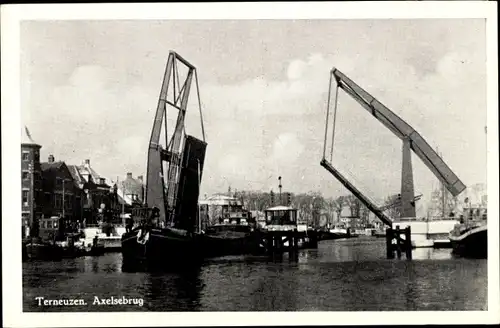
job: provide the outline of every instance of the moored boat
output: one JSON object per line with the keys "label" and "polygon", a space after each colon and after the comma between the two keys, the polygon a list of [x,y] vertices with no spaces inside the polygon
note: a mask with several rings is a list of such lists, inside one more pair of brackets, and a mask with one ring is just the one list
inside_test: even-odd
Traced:
{"label": "moored boat", "polygon": [[487,258],[487,224],[480,225],[466,228],[459,228],[458,230],[450,232],[450,240],[453,248],[453,252],[456,254],[462,255],[466,257],[483,258]]}
{"label": "moored boat", "polygon": [[[224,197],[225,203],[216,202],[216,204],[206,201],[200,202],[200,206],[204,208],[204,212],[208,213],[208,209],[211,205],[212,212],[217,212],[215,207],[221,207],[219,223],[212,224],[205,228],[201,236],[202,244],[202,253],[207,257],[234,255],[241,255],[255,253],[258,248],[258,235],[255,229],[255,225],[251,217],[251,213],[243,207],[243,203],[232,197]],[[208,219],[208,215],[204,216]],[[204,220],[208,223],[208,220]]]}
{"label": "moored boat", "polygon": [[258,239],[254,230],[251,226],[247,225],[231,224],[217,224],[206,229],[202,236],[203,250],[203,255],[209,256],[241,255],[255,253],[258,248]]}
{"label": "moored boat", "polygon": [[351,233],[351,229],[347,227],[340,225],[339,226],[335,226],[331,229],[329,230],[330,236],[331,234],[332,239],[340,239],[353,237],[353,235]]}
{"label": "moored boat", "polygon": [[[188,262],[198,258],[202,255],[200,251],[201,247],[201,239],[199,234],[189,233],[188,231],[171,227],[169,228],[147,223],[138,225],[130,231],[125,232],[122,236],[122,249],[123,259],[127,264],[136,265],[144,265],[149,268],[156,267],[167,267],[172,263],[178,264],[184,262]],[[154,209],[147,209],[148,213],[154,211]]]}
{"label": "moored boat", "polygon": [[481,258],[487,258],[487,217],[486,208],[478,208],[473,211],[469,210],[471,213],[467,213],[467,219],[462,218],[461,223],[456,225],[453,230],[449,234],[449,238],[453,249],[453,253],[464,257]]}
{"label": "moored boat", "polygon": [[38,238],[34,238],[25,244],[25,249],[26,249],[25,253],[26,259],[31,260],[60,260],[63,256],[63,248],[55,244],[43,241]]}

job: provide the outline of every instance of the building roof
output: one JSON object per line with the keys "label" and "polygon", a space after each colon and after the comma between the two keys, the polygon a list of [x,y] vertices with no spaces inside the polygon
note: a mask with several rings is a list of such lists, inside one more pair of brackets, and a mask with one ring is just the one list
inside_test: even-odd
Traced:
{"label": "building roof", "polygon": [[199,203],[205,205],[242,205],[241,201],[236,198],[224,195],[217,194],[209,197],[200,201]]}
{"label": "building roof", "polygon": [[35,145],[41,147],[41,145],[37,144],[33,139],[27,127],[25,126],[23,130],[22,128],[21,143],[24,145]]}
{"label": "building roof", "polygon": [[131,197],[126,195],[123,190],[124,189],[118,188],[117,189],[118,202],[121,204],[132,205],[133,203],[133,201]]}
{"label": "building roof", "polygon": [[266,211],[285,211],[294,210],[296,209],[288,206],[274,206],[276,207],[267,208]]}
{"label": "building roof", "polygon": [[94,182],[99,182],[97,181],[101,178],[99,174],[89,166],[87,166],[84,164],[80,165],[78,165],[76,166],[80,174],[88,174]]}
{"label": "building roof", "polygon": [[84,178],[81,175],[76,165],[67,165],[68,168],[72,176],[76,186],[80,188],[82,188],[86,182]]}
{"label": "building roof", "polygon": [[126,179],[120,183],[120,187],[123,189],[125,194],[128,195],[134,194],[139,196],[140,198],[142,195],[144,186],[143,182],[139,179],[135,179],[130,175],[128,175]]}
{"label": "building roof", "polygon": [[[81,165],[74,165],[75,168],[71,170],[77,169],[75,170],[77,170],[81,180],[82,180],[84,184],[86,181],[83,177],[85,175],[89,175],[89,182],[91,182],[102,187],[110,188],[111,186],[106,183],[106,178],[98,174],[90,165],[83,164]],[[100,179],[105,179],[105,183],[103,184],[100,183]]]}
{"label": "building roof", "polygon": [[54,171],[58,170],[63,166],[66,164],[62,161],[58,161],[56,162],[48,163],[50,162],[44,162],[40,163],[42,172],[43,171]]}

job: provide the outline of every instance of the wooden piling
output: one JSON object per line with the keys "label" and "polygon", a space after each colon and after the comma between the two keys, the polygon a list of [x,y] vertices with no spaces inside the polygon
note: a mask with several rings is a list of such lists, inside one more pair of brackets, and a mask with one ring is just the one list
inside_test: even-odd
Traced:
{"label": "wooden piling", "polygon": [[406,258],[407,260],[411,260],[412,258],[412,254],[411,235],[411,227],[409,226],[405,228],[405,244]]}
{"label": "wooden piling", "polygon": [[289,252],[293,252],[294,246],[293,247],[294,242],[294,238],[293,233],[292,231],[287,231],[286,235],[286,239],[288,242],[288,247],[287,247]]}
{"label": "wooden piling", "polygon": [[273,253],[274,249],[274,244],[273,235],[270,233],[269,232],[266,236],[267,244],[267,253],[271,255]]}
{"label": "wooden piling", "polygon": [[396,237],[395,235],[396,241],[396,246],[397,258],[400,259],[401,259],[402,252],[401,247],[402,246],[401,233],[399,225],[396,225]]}
{"label": "wooden piling", "polygon": [[393,232],[392,228],[387,228],[386,231],[386,243],[387,259],[393,259],[394,257],[393,247],[392,243],[393,237]]}
{"label": "wooden piling", "polygon": [[294,241],[294,250],[297,254],[299,246],[299,244],[298,246],[300,237],[297,229],[295,229],[293,233]]}
{"label": "wooden piling", "polygon": [[277,245],[277,251],[280,253],[282,253],[284,249],[283,235],[279,233],[274,237],[276,237]]}

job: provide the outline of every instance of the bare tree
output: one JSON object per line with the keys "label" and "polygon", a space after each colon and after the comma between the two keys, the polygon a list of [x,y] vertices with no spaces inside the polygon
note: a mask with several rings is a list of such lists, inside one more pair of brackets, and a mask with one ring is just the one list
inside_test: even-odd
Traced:
{"label": "bare tree", "polygon": [[360,217],[360,213],[361,203],[358,198],[357,199],[354,195],[350,195],[346,197],[346,203],[350,210],[351,217]]}
{"label": "bare tree", "polygon": [[360,219],[362,224],[366,227],[369,223],[369,214],[370,212],[368,208],[363,204],[361,204],[360,207]]}
{"label": "bare tree", "polygon": [[337,224],[339,223],[341,215],[343,209],[346,204],[346,196],[339,196],[334,200],[333,207],[334,205],[334,210],[337,215]]}
{"label": "bare tree", "polygon": [[387,197],[384,203],[384,207],[385,206],[387,211],[387,215],[391,218],[397,218],[401,217],[401,201],[398,194],[396,194]]}

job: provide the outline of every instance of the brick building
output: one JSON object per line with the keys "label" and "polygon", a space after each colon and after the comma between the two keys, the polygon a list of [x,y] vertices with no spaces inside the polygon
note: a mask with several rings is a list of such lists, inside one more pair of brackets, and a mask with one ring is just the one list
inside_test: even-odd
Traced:
{"label": "brick building", "polygon": [[60,217],[66,220],[75,220],[79,215],[79,209],[76,205],[80,196],[79,191],[76,187],[73,177],[67,165],[62,161],[56,161],[53,155],[48,156],[48,162],[41,163],[43,182],[43,191],[44,195],[43,200],[43,213],[44,217],[50,217],[55,216]]}
{"label": "brick building", "polygon": [[22,192],[21,197],[23,238],[26,234],[26,228],[33,226],[33,222],[40,219],[42,214],[42,204],[40,201],[42,197],[42,177],[40,161],[40,153],[41,145],[37,144],[32,138],[27,127],[26,126],[22,132],[21,147],[21,180]]}

